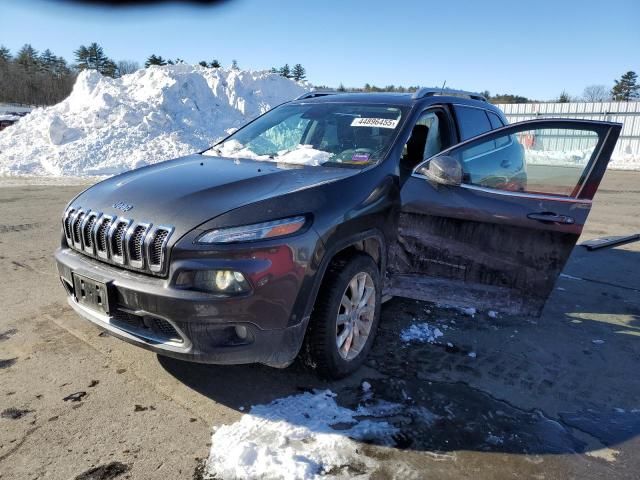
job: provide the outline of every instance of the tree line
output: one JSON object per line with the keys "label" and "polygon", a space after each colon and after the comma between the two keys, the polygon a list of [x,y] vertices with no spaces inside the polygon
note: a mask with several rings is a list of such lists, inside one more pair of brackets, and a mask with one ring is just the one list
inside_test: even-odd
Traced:
{"label": "tree line", "polygon": [[68,65],[64,58],[55,55],[48,49],[40,53],[27,43],[14,56],[5,46],[0,46],[0,102],[15,103],[34,105],[51,105],[59,102],[68,96],[75,80],[75,73],[73,68]]}
{"label": "tree line", "polygon": [[[4,46],[0,46],[0,102],[36,105],[51,105],[59,102],[68,96],[71,91],[78,72],[89,69],[114,78],[134,72],[141,67],[137,62],[129,60],[115,61],[106,54],[101,46],[95,42],[88,45],[81,45],[74,53],[75,63],[69,64],[62,56],[57,56],[49,49],[39,52],[29,44],[25,44],[14,54]],[[640,86],[637,74],[633,71],[628,71],[615,80],[611,88],[604,85],[591,85],[586,87],[581,97],[573,97],[563,90],[559,96],[551,101],[563,102],[578,101],[594,102],[615,101],[632,101],[640,99]],[[403,86],[389,85],[381,87],[367,83],[363,87],[347,88],[342,84],[338,85],[337,91],[374,92],[415,92],[419,86]],[[270,71],[299,82],[306,79],[306,70],[301,63],[297,63],[290,67],[288,63],[279,68],[273,67]],[[492,103],[529,103],[537,101],[517,94],[492,94],[487,90],[481,93]],[[145,60],[144,67],[155,65],[171,65],[185,62],[181,58],[166,59],[159,55],[153,54]],[[221,64],[216,58],[209,61],[203,60],[197,63],[204,68],[220,68]],[[239,70],[238,62],[233,59],[231,69]],[[318,89],[329,88],[318,85]]]}
{"label": "tree line", "polygon": [[[604,85],[592,85],[585,87],[582,96],[573,97],[564,89],[559,96],[549,101],[562,103],[577,102],[635,101],[640,99],[640,87],[637,74],[632,71],[624,73],[619,79],[614,80],[614,85],[610,88]],[[380,87],[367,83],[362,87],[346,87],[341,83],[335,90],[343,92],[415,92],[419,86],[411,86],[407,87],[391,85]],[[487,90],[480,92],[489,102],[496,104],[523,103],[543,103],[544,101],[537,100],[516,94],[504,93],[492,94]],[[318,86],[317,89],[331,89],[326,86]]]}
{"label": "tree line", "polygon": [[614,80],[613,88],[602,84],[590,85],[585,88],[581,97],[572,97],[564,89],[555,101],[561,103],[565,103],[578,101],[593,102],[624,101],[634,101],[640,99],[640,85],[638,82],[638,75],[633,71],[628,71],[622,75],[619,79]]}

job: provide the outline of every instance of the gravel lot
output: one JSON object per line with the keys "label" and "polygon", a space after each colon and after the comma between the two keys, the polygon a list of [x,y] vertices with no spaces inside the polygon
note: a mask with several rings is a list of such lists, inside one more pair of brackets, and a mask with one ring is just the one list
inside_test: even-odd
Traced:
{"label": "gravel lot", "polygon": [[[312,388],[331,388],[341,405],[354,406],[361,401],[361,383],[366,380],[376,398],[406,405],[409,413],[421,407],[433,414],[428,423],[423,416],[397,412],[385,419],[399,429],[392,446],[362,444],[362,454],[378,460],[379,468],[358,473],[375,478],[638,478],[640,466],[640,242],[591,253],[577,246],[540,319],[491,318],[486,311],[470,315],[421,302],[393,299],[383,307],[381,331],[368,366],[350,379],[333,383],[320,382],[300,364],[281,371],[261,366],[224,367],[188,364],[158,356],[107,336],[76,316],[67,305],[51,256],[60,236],[59,216],[66,202],[84,186],[41,181],[39,186],[17,179],[0,179],[0,479],[200,478],[202,461],[208,456],[212,427],[237,421],[251,406]],[[640,232],[640,172],[608,171],[582,239]],[[424,321],[444,332],[434,343],[406,345],[400,338],[401,329]]]}

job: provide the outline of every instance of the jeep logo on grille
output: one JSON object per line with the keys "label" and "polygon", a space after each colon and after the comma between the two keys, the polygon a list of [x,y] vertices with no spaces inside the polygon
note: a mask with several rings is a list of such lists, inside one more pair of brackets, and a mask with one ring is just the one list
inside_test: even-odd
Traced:
{"label": "jeep logo on grille", "polygon": [[124,202],[117,202],[112,205],[113,208],[120,210],[123,212],[126,212],[132,209],[133,207],[133,205],[128,204]]}

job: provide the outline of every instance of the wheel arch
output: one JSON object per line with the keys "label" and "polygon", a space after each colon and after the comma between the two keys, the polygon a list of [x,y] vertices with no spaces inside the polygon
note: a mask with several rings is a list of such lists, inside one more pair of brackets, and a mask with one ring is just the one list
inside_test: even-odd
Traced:
{"label": "wheel arch", "polygon": [[305,309],[305,317],[309,317],[316,302],[318,293],[326,274],[329,265],[334,261],[344,258],[345,260],[355,253],[364,253],[372,257],[375,262],[378,266],[381,276],[384,279],[387,264],[387,247],[384,235],[379,229],[371,229],[364,232],[347,237],[338,242],[335,242],[330,248],[325,251],[314,279],[314,284]]}

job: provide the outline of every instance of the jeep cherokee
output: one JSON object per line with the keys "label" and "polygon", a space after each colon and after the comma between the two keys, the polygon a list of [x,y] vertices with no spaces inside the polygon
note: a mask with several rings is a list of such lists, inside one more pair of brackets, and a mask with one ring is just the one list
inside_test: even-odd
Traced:
{"label": "jeep cherokee", "polygon": [[573,120],[535,120],[508,125],[502,112],[476,93],[422,88],[413,94],[312,92],[269,111],[204,152],[134,170],[102,181],[78,195],[66,208],[62,219],[62,243],[55,255],[61,279],[74,311],[117,337],[163,355],[199,362],[230,364],[258,362],[277,367],[288,366],[302,350],[323,376],[339,378],[360,367],[374,341],[383,299],[395,296],[530,315],[539,313],[580,234],[621,128],[620,124]]}

